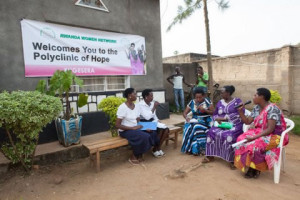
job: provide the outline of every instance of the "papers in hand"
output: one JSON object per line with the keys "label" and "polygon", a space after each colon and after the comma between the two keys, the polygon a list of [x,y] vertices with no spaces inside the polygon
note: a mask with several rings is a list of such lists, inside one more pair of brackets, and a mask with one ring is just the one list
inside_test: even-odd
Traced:
{"label": "papers in hand", "polygon": [[152,130],[156,130],[157,128],[157,122],[138,122],[138,125],[142,125],[143,127],[139,130],[149,130],[147,129]]}
{"label": "papers in hand", "polygon": [[193,118],[191,119],[190,119],[189,123],[198,123],[198,120]]}
{"label": "papers in hand", "polygon": [[233,144],[232,143],[232,148],[234,148],[241,145],[242,144],[248,141],[246,140],[248,139],[243,139],[245,140],[242,140]]}

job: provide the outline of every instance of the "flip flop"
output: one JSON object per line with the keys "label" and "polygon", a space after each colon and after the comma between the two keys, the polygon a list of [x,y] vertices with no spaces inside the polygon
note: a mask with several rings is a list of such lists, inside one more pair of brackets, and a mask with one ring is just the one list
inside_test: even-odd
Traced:
{"label": "flip flop", "polygon": [[141,163],[137,160],[132,160],[130,157],[128,161],[133,165],[139,165]]}
{"label": "flip flop", "polygon": [[212,158],[205,157],[202,161],[202,163],[207,163],[215,161],[214,160],[213,156]]}

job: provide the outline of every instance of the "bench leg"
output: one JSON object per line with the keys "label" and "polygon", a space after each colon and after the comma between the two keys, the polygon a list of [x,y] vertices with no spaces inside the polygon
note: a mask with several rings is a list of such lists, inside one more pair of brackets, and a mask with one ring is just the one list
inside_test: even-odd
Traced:
{"label": "bench leg", "polygon": [[173,134],[175,134],[174,141],[174,149],[178,148],[177,147],[178,139],[178,131]]}
{"label": "bench leg", "polygon": [[167,147],[169,143],[169,138],[170,140],[169,136],[167,137],[165,143]]}
{"label": "bench leg", "polygon": [[96,153],[96,171],[99,172],[100,170],[100,153],[98,150]]}

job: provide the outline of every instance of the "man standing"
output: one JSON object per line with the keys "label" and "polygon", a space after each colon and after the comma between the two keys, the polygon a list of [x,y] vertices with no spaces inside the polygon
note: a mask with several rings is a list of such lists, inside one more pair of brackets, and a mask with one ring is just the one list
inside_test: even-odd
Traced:
{"label": "man standing", "polygon": [[[193,86],[192,85],[185,82],[184,75],[180,72],[180,68],[177,66],[175,69],[175,74],[172,75],[167,78],[167,80],[171,85],[172,83],[174,90],[173,88],[175,101],[177,112],[181,111],[180,110],[180,105],[179,107],[178,97],[180,98],[181,110],[182,112],[185,108],[184,103],[184,95],[182,83],[186,84],[189,87]],[[171,81],[172,80],[174,81]]]}
{"label": "man standing", "polygon": [[206,94],[207,92],[207,85],[209,80],[209,76],[208,73],[207,73],[203,71],[203,67],[199,65],[197,68],[197,77],[196,86],[197,88],[201,88]]}

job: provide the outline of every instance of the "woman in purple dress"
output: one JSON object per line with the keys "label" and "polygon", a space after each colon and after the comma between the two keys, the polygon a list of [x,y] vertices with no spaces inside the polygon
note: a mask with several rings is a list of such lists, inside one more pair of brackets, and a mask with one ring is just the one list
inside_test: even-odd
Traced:
{"label": "woman in purple dress", "polygon": [[206,156],[202,162],[205,163],[213,161],[215,157],[219,157],[226,161],[230,163],[231,170],[235,168],[233,164],[234,160],[234,149],[230,146],[236,142],[237,138],[243,131],[243,123],[238,112],[238,109],[234,107],[242,103],[241,99],[237,98],[233,98],[232,95],[235,90],[234,86],[224,86],[221,93],[222,99],[217,103],[216,108],[213,114],[213,120],[219,122],[219,123],[224,122],[229,122],[233,124],[233,127],[230,129],[225,129],[216,127],[212,127],[207,133]]}

